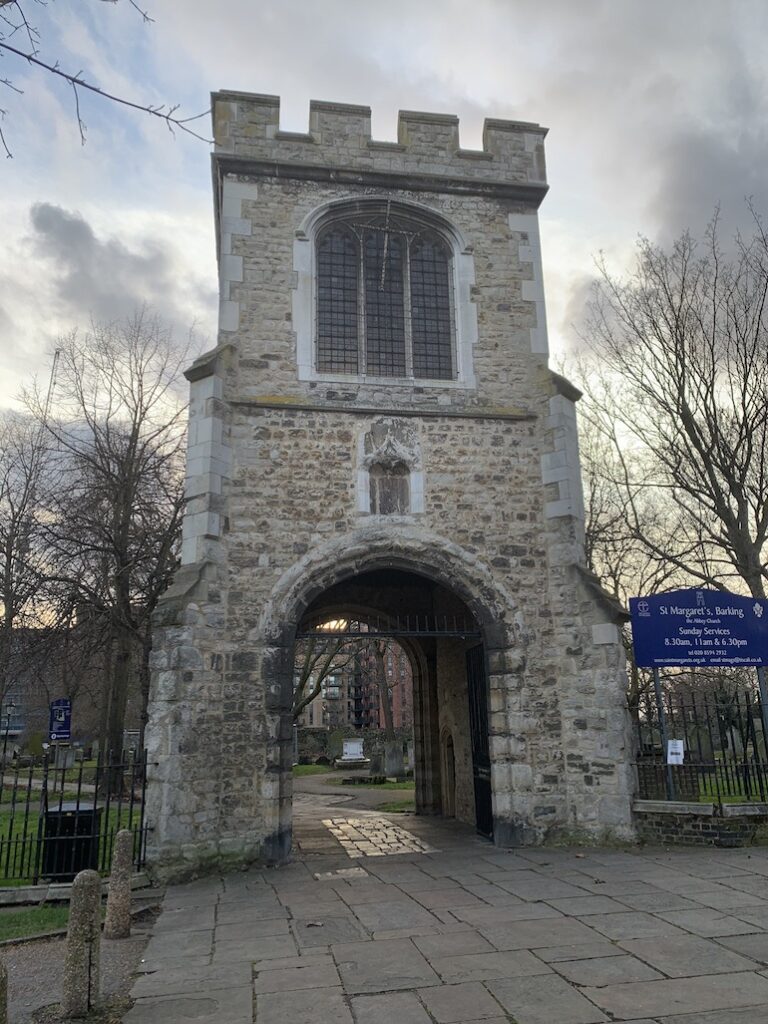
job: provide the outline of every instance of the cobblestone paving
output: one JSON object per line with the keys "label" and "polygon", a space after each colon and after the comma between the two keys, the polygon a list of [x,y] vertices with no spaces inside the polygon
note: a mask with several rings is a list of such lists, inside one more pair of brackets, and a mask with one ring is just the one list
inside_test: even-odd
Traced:
{"label": "cobblestone paving", "polygon": [[322,823],[337,840],[350,858],[359,858],[365,856],[383,856],[408,853],[422,853],[437,852],[428,843],[386,818],[370,815],[365,817],[324,819]]}
{"label": "cobblestone paving", "polygon": [[612,1020],[639,1024],[768,1024],[768,849],[499,850],[464,829],[433,820],[358,811],[346,817],[338,804],[323,820],[346,823],[360,835],[404,831],[431,851],[349,856],[319,819],[303,818],[303,831],[317,829],[317,847],[280,869],[243,872],[170,888],[132,993],[136,1001],[124,1024],[179,1024],[191,1021],[255,1024],[599,1024]]}

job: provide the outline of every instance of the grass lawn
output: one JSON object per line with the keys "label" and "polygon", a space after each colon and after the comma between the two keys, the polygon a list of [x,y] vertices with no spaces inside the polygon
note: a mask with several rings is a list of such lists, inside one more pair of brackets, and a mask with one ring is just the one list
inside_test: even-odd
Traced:
{"label": "grass lawn", "polygon": [[294,777],[299,777],[320,774],[328,774],[334,770],[330,766],[310,764],[306,765],[297,764],[293,766],[292,772]]}
{"label": "grass lawn", "polygon": [[386,813],[403,813],[415,811],[415,801],[411,800],[395,801],[379,805],[375,810]]}
{"label": "grass lawn", "polygon": [[45,933],[62,929],[67,926],[69,911],[69,905],[48,906],[25,908],[17,910],[8,910],[0,912],[0,941]]}
{"label": "grass lawn", "polygon": [[[82,784],[91,784],[95,782],[98,763],[95,759],[76,763],[68,769],[56,769],[51,762],[48,768],[48,777],[51,783],[55,777],[57,784],[64,777],[65,782],[77,783],[82,767]],[[31,777],[36,780],[41,780],[44,774],[42,767],[34,767],[31,772]],[[30,769],[20,769],[20,781],[27,778]]]}
{"label": "grass lawn", "polygon": [[[716,777],[714,773],[702,772],[699,776],[699,799],[706,802],[719,800],[724,803],[761,802],[760,790],[756,771],[750,765],[746,770],[739,766],[729,767],[726,771],[721,766]],[[751,789],[751,795],[747,796],[741,790],[746,787],[748,781]]]}
{"label": "grass lawn", "polygon": [[[415,789],[415,781],[413,779],[400,781],[387,781],[382,783],[364,782],[359,782],[346,786],[350,789],[361,788],[365,789],[386,790],[402,790],[411,791]],[[343,779],[333,779],[333,784],[340,785],[344,785]]]}

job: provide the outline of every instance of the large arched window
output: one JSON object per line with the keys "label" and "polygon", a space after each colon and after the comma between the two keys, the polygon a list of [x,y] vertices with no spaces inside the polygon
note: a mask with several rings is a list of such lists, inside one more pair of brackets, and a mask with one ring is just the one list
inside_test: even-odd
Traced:
{"label": "large arched window", "polygon": [[389,210],[379,215],[361,215],[354,210],[334,217],[318,234],[316,253],[316,365],[319,372],[451,381],[456,378],[451,248],[439,233],[416,218],[390,214]]}

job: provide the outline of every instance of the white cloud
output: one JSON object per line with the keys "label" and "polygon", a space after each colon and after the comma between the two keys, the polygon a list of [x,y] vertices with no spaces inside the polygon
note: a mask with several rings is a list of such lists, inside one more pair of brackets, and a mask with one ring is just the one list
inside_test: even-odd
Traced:
{"label": "white cloud", "polygon": [[[156,22],[144,26],[130,4],[79,6],[52,3],[40,11],[41,30],[64,67],[84,68],[98,84],[153,102],[181,102],[187,114],[206,109],[209,91],[221,88],[280,94],[283,127],[305,130],[310,97],[370,104],[377,137],[394,138],[398,107],[459,113],[463,145],[478,146],[483,116],[535,119],[551,128],[547,143],[551,191],[542,208],[544,255],[551,333],[556,344],[564,344],[599,248],[625,261],[638,231],[661,237],[705,224],[719,199],[730,223],[743,217],[743,196],[754,194],[764,209],[762,170],[766,162],[768,105],[762,43],[768,29],[768,9],[761,0],[724,5],[721,0],[547,0],[387,0],[280,0],[231,0],[213,9],[208,0],[145,0]],[[21,374],[39,363],[47,342],[59,329],[86,322],[92,312],[115,315],[134,299],[149,300],[173,317],[210,321],[216,280],[207,146],[178,134],[174,140],[160,123],[97,99],[84,99],[89,144],[81,148],[67,87],[4,60],[3,70],[24,86],[24,97],[4,93],[1,104],[9,109],[3,127],[17,155],[5,164],[0,208],[7,258],[0,272],[0,401],[17,387]],[[123,275],[125,287],[104,281],[65,240],[77,212],[91,233],[85,250]],[[61,209],[45,231],[31,227],[28,213],[36,202]],[[59,244],[57,260],[39,246]]]}

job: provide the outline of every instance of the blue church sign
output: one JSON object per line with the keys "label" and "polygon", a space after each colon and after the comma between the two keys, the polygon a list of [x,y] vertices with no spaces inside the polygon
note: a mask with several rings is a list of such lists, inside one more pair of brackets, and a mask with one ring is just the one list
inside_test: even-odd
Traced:
{"label": "blue church sign", "polygon": [[52,701],[50,705],[49,728],[49,737],[52,742],[59,741],[69,741],[71,738],[71,717],[72,713],[71,700],[64,698]]}
{"label": "blue church sign", "polygon": [[768,600],[746,597],[714,590],[696,589],[683,589],[657,595],[629,599],[635,659],[638,666],[651,667],[678,666],[759,666],[768,664]]}

